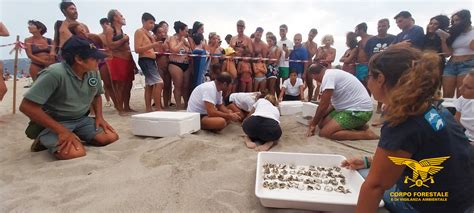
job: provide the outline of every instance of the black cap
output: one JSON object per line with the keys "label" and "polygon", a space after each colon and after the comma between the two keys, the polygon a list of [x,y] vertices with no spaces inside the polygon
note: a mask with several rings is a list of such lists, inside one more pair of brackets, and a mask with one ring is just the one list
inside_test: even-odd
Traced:
{"label": "black cap", "polygon": [[264,31],[265,30],[261,27],[257,27],[256,30],[256,32],[260,32],[263,33]]}
{"label": "black cap", "polygon": [[62,48],[63,55],[64,54],[70,54],[74,56],[77,55],[81,55],[82,57],[89,58],[102,59],[107,57],[107,55],[102,52],[103,51],[98,50],[96,46],[91,42],[84,38],[82,38],[77,36],[73,36],[67,40],[64,44]]}
{"label": "black cap", "polygon": [[412,16],[410,12],[406,11],[401,11],[401,12],[397,14],[394,18],[395,19],[396,19],[400,17],[407,18],[411,18]]}

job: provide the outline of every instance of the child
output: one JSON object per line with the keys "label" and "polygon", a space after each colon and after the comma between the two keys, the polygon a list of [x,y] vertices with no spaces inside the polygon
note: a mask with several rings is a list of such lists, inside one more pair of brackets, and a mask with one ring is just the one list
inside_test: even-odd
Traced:
{"label": "child", "polygon": [[232,79],[232,82],[228,89],[228,91],[229,91],[227,95],[230,95],[230,92],[234,92],[236,89],[237,70],[235,65],[233,56],[234,56],[236,52],[235,51],[232,47],[229,47],[224,49],[225,54],[226,58],[222,65],[222,67],[221,71],[223,72],[227,72],[231,75]]}
{"label": "child", "polygon": [[254,149],[257,151],[268,151],[277,141],[281,136],[282,132],[279,119],[280,115],[279,111],[277,107],[278,103],[274,95],[266,95],[265,98],[261,98],[253,105],[253,109],[249,114],[250,116],[246,118],[243,122],[242,127],[246,135],[244,141],[246,145],[249,149]]}
{"label": "child", "polygon": [[258,91],[262,92],[266,87],[266,75],[267,71],[266,66],[262,59],[262,54],[258,54],[258,58],[259,58],[255,63],[254,61],[253,68],[255,76],[254,89],[253,91]]}
{"label": "child", "polygon": [[252,90],[252,72],[251,65],[249,61],[250,53],[246,52],[244,52],[244,58],[239,63],[237,69],[238,73],[241,77],[240,78],[240,91],[243,92],[251,92]]}
{"label": "child", "polygon": [[279,101],[289,101],[304,100],[304,84],[301,78],[299,78],[298,79],[296,70],[292,70],[290,73],[290,78],[284,81],[283,86],[282,84],[281,92],[279,97]]}
{"label": "child", "polygon": [[210,77],[209,75],[211,81],[214,81],[216,78],[221,72],[221,65],[218,63],[211,65],[210,73]]}

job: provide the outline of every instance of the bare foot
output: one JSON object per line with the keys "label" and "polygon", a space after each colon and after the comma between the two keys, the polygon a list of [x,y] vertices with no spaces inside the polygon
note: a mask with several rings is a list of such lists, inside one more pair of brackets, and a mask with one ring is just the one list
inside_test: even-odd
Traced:
{"label": "bare foot", "polygon": [[127,116],[130,114],[128,112],[124,111],[118,111],[118,114],[121,116]]}
{"label": "bare foot", "polygon": [[153,112],[153,109],[151,108],[146,108],[146,112]]}
{"label": "bare foot", "polygon": [[7,123],[13,119],[13,115],[8,114],[6,115],[1,115],[0,118],[0,123]]}
{"label": "bare foot", "polygon": [[255,150],[256,151],[267,151],[272,148],[272,147],[274,144],[274,142],[267,142],[263,144],[256,147]]}
{"label": "bare foot", "polygon": [[257,146],[256,144],[252,142],[248,136],[244,136],[244,143],[246,144],[247,148],[251,149],[255,149]]}
{"label": "bare foot", "polygon": [[380,138],[380,137],[371,130],[369,129],[365,130],[365,131],[368,137],[366,138],[369,140],[376,140]]}
{"label": "bare foot", "polygon": [[383,123],[381,122],[376,121],[372,123],[371,126],[379,128],[383,126]]}
{"label": "bare foot", "polygon": [[380,118],[374,121],[371,125],[371,126],[376,127],[381,127],[383,125],[384,121],[382,117],[380,117]]}
{"label": "bare foot", "polygon": [[127,112],[138,112],[130,108],[125,108],[124,111]]}

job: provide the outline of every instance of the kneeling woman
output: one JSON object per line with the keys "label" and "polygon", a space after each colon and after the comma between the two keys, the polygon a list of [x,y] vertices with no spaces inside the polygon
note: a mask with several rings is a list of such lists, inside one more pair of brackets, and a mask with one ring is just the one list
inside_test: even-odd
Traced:
{"label": "kneeling woman", "polygon": [[235,112],[240,114],[242,120],[244,120],[249,114],[258,99],[266,97],[265,96],[265,94],[261,94],[260,92],[253,92],[247,93],[241,92],[243,93],[232,93],[229,97],[229,103],[226,107]]}
{"label": "kneeling woman", "polygon": [[279,119],[280,115],[279,111],[277,107],[278,103],[275,96],[270,95],[266,95],[265,97],[258,100],[255,104],[251,112],[249,117],[245,119],[242,125],[244,131],[246,135],[245,142],[248,148],[253,149],[257,151],[266,151],[270,149],[282,135],[282,131],[279,124],[280,123]]}

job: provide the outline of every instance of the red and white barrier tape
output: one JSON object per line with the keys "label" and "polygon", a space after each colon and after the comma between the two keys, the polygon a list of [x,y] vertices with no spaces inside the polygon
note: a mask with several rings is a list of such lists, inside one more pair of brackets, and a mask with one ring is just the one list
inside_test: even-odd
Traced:
{"label": "red and white barrier tape", "polygon": [[[184,56],[193,57],[214,58],[235,59],[252,60],[273,61],[279,61],[279,59],[261,58],[255,57],[251,57],[231,56],[216,55],[206,54],[200,54],[184,53],[180,53],[160,52],[154,52],[155,54],[162,55],[169,55]],[[292,60],[286,59],[286,61],[299,63],[303,63],[310,62],[307,60]],[[18,47],[22,49],[26,49],[26,44],[34,44],[32,43],[25,43],[20,41]],[[0,48],[3,47],[12,46],[17,44],[17,42],[13,43],[1,45],[0,44]],[[97,50],[103,51],[107,51],[107,49],[99,49]],[[49,47],[53,47],[53,45],[46,45]],[[136,52],[134,51],[129,51],[132,52]],[[14,48],[13,50],[10,52],[13,52]]]}

